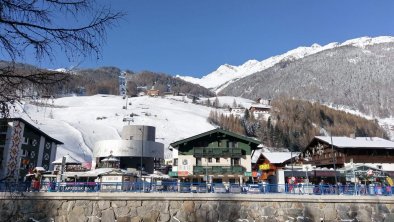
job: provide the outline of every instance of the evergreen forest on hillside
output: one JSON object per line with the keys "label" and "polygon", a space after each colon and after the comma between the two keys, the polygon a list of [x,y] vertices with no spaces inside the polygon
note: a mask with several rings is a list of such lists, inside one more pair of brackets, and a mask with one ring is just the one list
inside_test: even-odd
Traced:
{"label": "evergreen forest on hillside", "polygon": [[[118,77],[122,74],[122,70],[116,67],[103,67],[91,69],[83,69],[69,70],[65,72],[51,71],[43,70],[27,64],[17,63],[11,65],[16,67],[16,71],[22,75],[40,71],[56,73],[60,73],[63,75],[68,75],[67,80],[62,82],[62,84],[56,84],[48,88],[45,92],[41,91],[37,91],[34,87],[25,86],[26,91],[23,95],[30,97],[30,96],[47,97],[52,96],[56,97],[73,94],[82,95],[108,94],[113,95],[119,95],[119,81]],[[130,96],[136,96],[139,91],[138,88],[143,89],[149,89],[154,88],[160,90],[160,95],[164,95],[166,93],[176,93],[191,94],[196,96],[211,97],[215,95],[213,92],[199,85],[190,83],[178,78],[166,74],[147,71],[143,71],[138,73],[129,70],[125,70],[124,74],[127,80],[127,94]],[[5,67],[10,65],[9,62],[0,60],[0,68]]]}
{"label": "evergreen forest on hillside", "polygon": [[267,147],[282,148],[288,148],[294,151],[299,151],[305,148],[314,136],[324,135],[341,136],[349,136],[353,134],[358,137],[381,137],[387,139],[388,137],[385,131],[378,125],[377,121],[368,120],[364,118],[351,114],[333,109],[321,104],[281,97],[272,101],[272,107],[271,116],[267,121],[263,120],[258,120],[246,110],[243,119],[237,118],[232,115],[227,116],[222,114],[216,110],[211,112],[208,121],[221,127],[226,130],[257,138]]}

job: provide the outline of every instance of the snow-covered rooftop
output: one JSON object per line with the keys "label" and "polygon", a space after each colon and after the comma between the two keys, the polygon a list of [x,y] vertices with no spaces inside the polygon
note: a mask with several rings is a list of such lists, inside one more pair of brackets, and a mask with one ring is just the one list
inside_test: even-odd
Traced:
{"label": "snow-covered rooftop", "polygon": [[[332,142],[334,146],[341,148],[377,148],[394,149],[394,142],[392,141],[377,137],[357,137],[353,138],[349,137],[332,137]],[[327,143],[331,144],[331,137],[327,136],[318,136],[314,137],[316,138]]]}
{"label": "snow-covered rooftop", "polygon": [[132,174],[132,172],[126,171],[126,170],[110,168],[97,168],[97,169],[89,171],[79,172],[66,172],[64,173],[65,177],[76,177],[74,176],[83,177],[97,177],[101,175],[112,173],[117,174]]}
{"label": "snow-covered rooftop", "polygon": [[[66,158],[65,162],[66,166],[68,164],[81,164],[81,162],[74,158],[68,154],[64,156]],[[62,164],[63,157],[61,157],[52,162],[52,164]]]}
{"label": "snow-covered rooftop", "polygon": [[298,153],[300,152],[275,152],[267,151],[262,149],[260,150],[256,150],[253,155],[252,158],[252,163],[256,163],[259,157],[262,155],[271,163],[275,164],[282,163],[300,154]]}
{"label": "snow-covered rooftop", "polygon": [[292,152],[262,152],[261,155],[263,155],[269,162],[274,164],[278,163],[282,163],[292,158],[293,157],[297,156],[300,153]]}
{"label": "snow-covered rooftop", "polygon": [[261,104],[253,104],[249,107],[251,108],[252,107],[257,108],[269,109],[273,108],[269,105]]}

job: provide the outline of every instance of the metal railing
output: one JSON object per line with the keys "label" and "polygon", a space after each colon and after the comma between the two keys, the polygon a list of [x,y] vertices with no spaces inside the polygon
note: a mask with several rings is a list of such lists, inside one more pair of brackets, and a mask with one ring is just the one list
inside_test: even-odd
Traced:
{"label": "metal railing", "polygon": [[340,185],[342,186],[328,185],[298,184],[247,184],[243,185],[226,183],[208,183],[156,182],[152,183],[146,182],[115,182],[111,183],[85,182],[50,182],[20,183],[0,182],[0,192],[167,192],[196,193],[227,193],[280,194],[309,195],[352,195],[391,196],[394,187],[388,186],[364,185]]}

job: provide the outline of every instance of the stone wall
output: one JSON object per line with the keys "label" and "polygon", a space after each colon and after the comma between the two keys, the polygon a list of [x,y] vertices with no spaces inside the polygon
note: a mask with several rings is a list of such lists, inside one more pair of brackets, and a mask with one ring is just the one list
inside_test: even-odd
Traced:
{"label": "stone wall", "polygon": [[199,194],[131,193],[34,193],[14,194],[0,193],[0,221],[47,221],[72,222],[101,221],[110,222],[114,221],[121,222],[141,221],[145,222],[156,221],[170,222],[187,221],[207,222],[220,221],[332,221],[394,221],[394,197],[353,196],[321,196],[299,195],[259,195]]}

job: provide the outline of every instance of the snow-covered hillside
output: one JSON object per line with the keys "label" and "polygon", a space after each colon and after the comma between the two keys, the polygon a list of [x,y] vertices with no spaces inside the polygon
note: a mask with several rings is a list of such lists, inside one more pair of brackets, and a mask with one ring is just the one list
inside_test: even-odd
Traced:
{"label": "snow-covered hillside", "polygon": [[[48,105],[47,107],[41,106],[37,106],[27,103],[23,106],[25,111],[15,114],[16,117],[21,116],[38,127],[45,132],[64,143],[58,150],[57,158],[67,154],[73,154],[73,156],[84,162],[90,162],[94,143],[99,140],[112,139],[120,139],[120,135],[123,125],[129,124],[122,120],[132,114],[136,114],[130,124],[143,125],[150,125],[156,127],[156,141],[164,144],[166,150],[165,154],[168,158],[171,154],[167,149],[170,143],[185,138],[210,130],[215,128],[206,121],[211,108],[205,106],[193,104],[184,97],[176,97],[156,98],[144,96],[145,97],[133,97],[126,100],[119,96],[101,95],[78,97],[66,97],[52,100],[42,101]],[[246,107],[253,102],[246,99],[234,97],[218,97],[220,103],[232,104],[234,100],[238,103]],[[127,105],[127,110],[122,108]],[[212,101],[216,98],[211,98]]]}
{"label": "snow-covered hillside", "polygon": [[390,42],[394,42],[394,37],[388,36],[383,36],[374,38],[368,37],[364,37],[353,39],[346,41],[341,44],[336,42],[322,46],[315,44],[309,47],[299,47],[283,54],[271,57],[262,61],[250,60],[239,66],[233,66],[228,64],[222,65],[216,70],[201,78],[202,79],[186,76],[176,76],[182,79],[205,87],[211,89],[217,93],[219,92],[229,84],[249,75],[269,68],[283,61],[300,59],[319,52],[337,47],[348,46],[353,46],[361,48],[370,45]]}

